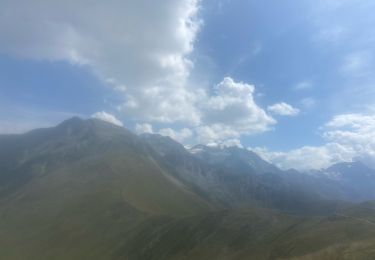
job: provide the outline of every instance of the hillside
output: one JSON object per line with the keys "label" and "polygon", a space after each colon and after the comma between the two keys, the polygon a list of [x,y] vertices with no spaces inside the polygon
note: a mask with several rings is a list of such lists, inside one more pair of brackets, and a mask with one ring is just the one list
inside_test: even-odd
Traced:
{"label": "hillside", "polygon": [[254,153],[237,148],[216,149],[197,145],[194,152],[186,150],[183,146],[168,138],[157,135],[138,136],[125,129],[99,120],[72,118],[53,128],[35,130],[25,134],[0,136],[0,259],[153,259],[291,259],[330,258],[333,254],[341,259],[350,256],[371,259],[375,256],[374,240],[375,234],[374,203],[369,202],[348,207],[346,204],[323,200],[310,190],[303,190],[286,177],[286,173],[267,163]]}
{"label": "hillside", "polygon": [[359,218],[347,215],[347,211],[355,211],[356,207],[325,217],[298,217],[267,210],[253,209],[241,211],[224,211],[178,219],[167,219],[150,221],[147,226],[142,226],[130,244],[124,247],[122,252],[132,259],[265,259],[375,259],[375,226],[367,220],[373,218],[374,212],[368,215],[363,215]]}
{"label": "hillside", "polygon": [[[138,140],[137,136],[125,130],[97,120],[84,121],[75,118],[61,124],[55,128],[33,131],[25,135],[15,136],[3,136],[0,141],[2,166],[0,188],[0,239],[2,246],[0,253],[0,259],[21,259],[35,255],[35,259],[39,259],[40,252],[44,252],[43,256],[47,259],[51,256],[59,255],[69,249],[75,257],[94,249],[93,255],[102,255],[97,251],[109,249],[102,243],[107,239],[113,242],[121,238],[133,224],[143,220],[145,216],[167,214],[172,216],[194,214],[207,211],[211,206],[163,171],[154,161],[147,146]],[[80,247],[73,247],[79,241]],[[23,245],[21,251],[18,245]],[[65,241],[61,245],[58,241]]]}

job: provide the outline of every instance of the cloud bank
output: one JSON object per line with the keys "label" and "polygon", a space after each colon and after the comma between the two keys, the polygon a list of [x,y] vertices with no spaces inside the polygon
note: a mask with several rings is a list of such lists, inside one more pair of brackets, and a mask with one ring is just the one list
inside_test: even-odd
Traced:
{"label": "cloud bank", "polygon": [[[241,146],[241,137],[263,133],[273,129],[277,123],[273,116],[295,116],[301,113],[299,109],[283,102],[277,103],[264,108],[257,104],[255,86],[229,77],[224,78],[211,89],[191,85],[189,81],[194,64],[191,57],[198,34],[203,24],[199,16],[200,0],[158,0],[96,1],[89,4],[82,0],[71,1],[39,0],[30,1],[14,0],[1,0],[0,5],[0,53],[27,59],[68,62],[75,66],[86,66],[105,84],[112,88],[122,101],[114,105],[122,116],[138,123],[135,128],[136,132],[160,133],[181,142],[190,141],[209,144],[224,144]],[[374,156],[374,116],[358,114],[346,114],[335,117],[323,127],[323,134],[326,144],[321,146],[307,146],[287,152],[273,152],[259,148],[254,149],[265,158],[284,168],[321,168],[335,162],[357,158],[372,163]],[[353,49],[345,56],[340,72],[358,78],[371,78],[371,52],[365,48],[364,53]],[[115,116],[102,111],[92,116],[119,125],[123,125]],[[323,33],[326,37],[346,37],[340,25],[334,25],[330,30]],[[310,96],[301,100],[299,106],[307,109],[315,106],[317,101]],[[296,85],[295,90],[306,90],[312,88],[312,82],[306,81]],[[315,25],[320,28],[325,28],[326,20],[325,16]],[[331,6],[334,10],[345,2],[340,4]],[[156,124],[161,127],[154,130]]]}
{"label": "cloud bank", "polygon": [[192,137],[193,134],[191,130],[187,128],[184,128],[180,130],[176,130],[171,128],[163,128],[158,131],[155,132],[152,125],[147,123],[142,123],[144,124],[136,124],[135,128],[135,132],[138,134],[159,134],[163,136],[167,136],[179,142],[183,142],[187,139],[191,137]]}
{"label": "cloud bank", "polygon": [[[198,86],[190,86],[188,82],[191,69],[194,65],[189,57],[193,50],[195,41],[202,23],[198,15],[200,0],[162,0],[150,1],[140,0],[118,1],[113,0],[88,3],[82,0],[60,2],[43,0],[28,1],[14,0],[2,0],[0,10],[0,52],[23,58],[52,61],[65,61],[77,66],[85,66],[91,69],[97,77],[119,94],[121,104],[113,104],[123,116],[138,122],[172,124],[177,123],[186,125],[191,133],[173,133],[173,129],[165,128],[162,132],[181,140],[192,134],[201,142],[223,142],[227,140],[239,140],[240,136],[261,133],[270,129],[277,122],[255,103],[253,95],[255,90],[254,86],[227,77],[214,87],[213,94]],[[99,112],[93,116],[121,125],[115,117],[104,112]]]}
{"label": "cloud bank", "polygon": [[299,170],[321,169],[338,162],[358,160],[363,162],[372,167],[375,167],[375,115],[351,114],[343,114],[333,117],[323,128],[324,130],[322,134],[327,143],[321,146],[307,146],[286,152],[276,152],[270,151],[264,148],[259,148],[252,149],[265,159],[275,164],[284,169],[295,168]]}
{"label": "cloud bank", "polygon": [[0,4],[0,52],[23,58],[54,61],[66,61],[73,64],[87,66],[92,69],[99,78],[121,93],[124,101],[118,108],[128,116],[166,122],[179,121],[197,122],[198,117],[192,103],[195,98],[194,91],[189,91],[185,85],[192,63],[187,56],[193,51],[193,44],[201,23],[197,17],[199,5],[198,0],[158,0],[154,1],[138,0],[117,1],[113,0],[88,2],[81,0],[71,1],[37,0],[33,1],[11,0],[2,0]]}
{"label": "cloud bank", "polygon": [[240,82],[235,82],[231,77],[227,77],[214,87],[214,94],[205,100],[201,108],[204,125],[197,128],[198,140],[203,143],[209,143],[228,140],[229,139],[239,139],[241,135],[249,135],[261,133],[270,130],[272,126],[276,124],[276,120],[267,114],[266,111],[257,105],[254,100],[254,95],[255,87],[246,83]]}

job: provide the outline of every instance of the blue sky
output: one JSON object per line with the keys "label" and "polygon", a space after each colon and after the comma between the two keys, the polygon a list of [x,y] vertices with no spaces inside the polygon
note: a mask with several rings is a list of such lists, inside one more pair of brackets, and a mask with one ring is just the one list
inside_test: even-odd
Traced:
{"label": "blue sky", "polygon": [[19,133],[38,127],[50,126],[75,115],[87,118],[92,116],[123,125],[137,132],[152,132],[167,135],[185,144],[204,143],[214,145],[240,145],[258,152],[264,158],[284,168],[312,169],[325,167],[339,161],[361,160],[372,166],[375,161],[375,18],[375,2],[362,0],[302,1],[208,0],[150,1],[108,1],[87,7],[85,1],[61,3],[53,1],[0,1],[0,133]]}

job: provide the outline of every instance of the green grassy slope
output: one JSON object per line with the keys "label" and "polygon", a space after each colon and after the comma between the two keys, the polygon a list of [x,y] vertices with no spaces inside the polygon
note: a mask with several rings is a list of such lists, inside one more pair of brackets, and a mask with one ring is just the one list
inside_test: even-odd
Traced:
{"label": "green grassy slope", "polygon": [[[49,173],[45,176],[35,178],[18,190],[0,201],[0,243],[3,247],[0,251],[0,259],[4,259],[21,254],[28,256],[35,254],[35,259],[39,259],[41,251],[45,254],[46,260],[49,254],[56,256],[67,253],[71,250],[73,254],[78,257],[81,252],[85,255],[90,249],[101,250],[110,250],[113,242],[122,238],[122,234],[134,224],[142,220],[147,216],[163,214],[174,215],[185,215],[194,214],[207,210],[205,202],[182,188],[178,187],[159,172],[155,171],[147,162],[138,161],[137,171],[129,167],[124,167],[123,161],[111,156],[111,160],[102,158],[105,162],[98,160],[91,162],[80,162],[73,166]],[[125,161],[135,159],[128,155]],[[98,251],[92,255],[101,255]]]}
{"label": "green grassy slope", "polygon": [[213,212],[208,214],[176,219],[168,218],[149,220],[135,230],[135,234],[130,243],[124,246],[117,254],[130,259],[248,259],[371,259],[375,258],[375,226],[366,222],[337,215],[326,217],[298,217],[279,213],[275,211],[256,209],[241,211],[229,211]]}
{"label": "green grassy slope", "polygon": [[[293,244],[293,251],[294,259],[370,259],[375,259],[375,202],[366,202],[337,212],[336,214],[315,223],[307,229],[294,236],[293,239],[289,239],[288,243]],[[281,243],[280,247],[287,246]]]}

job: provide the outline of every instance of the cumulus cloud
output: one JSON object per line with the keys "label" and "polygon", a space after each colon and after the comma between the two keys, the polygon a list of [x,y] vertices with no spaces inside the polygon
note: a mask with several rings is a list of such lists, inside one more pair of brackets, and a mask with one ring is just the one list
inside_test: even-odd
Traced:
{"label": "cumulus cloud", "polygon": [[139,124],[136,124],[135,128],[135,132],[138,134],[151,133],[153,133],[153,128],[151,124],[145,123],[141,124],[137,123]]}
{"label": "cumulus cloud", "polygon": [[183,142],[187,139],[191,137],[193,134],[191,130],[186,128],[184,128],[178,131],[171,128],[162,128],[164,129],[160,129],[158,133],[164,136],[167,136],[179,142]]}
{"label": "cumulus cloud", "polygon": [[119,126],[123,126],[123,123],[119,120],[113,115],[105,112],[106,111],[102,111],[100,112],[94,113],[92,116],[92,118],[99,119],[106,122]]}
{"label": "cumulus cloud", "polygon": [[[191,137],[198,143],[210,144],[212,145],[217,144],[241,146],[240,140],[241,136],[258,134],[270,130],[277,122],[267,112],[256,104],[254,97],[255,87],[249,84],[235,81],[231,77],[226,77],[218,84],[214,86],[212,95],[209,95],[205,92],[201,92],[200,101],[196,106],[200,116],[199,125],[195,126],[190,129],[185,128],[179,131],[168,128],[161,129],[157,133],[169,136],[178,141],[183,141]],[[140,124],[136,126],[136,132],[153,132],[150,124]]]}
{"label": "cumulus cloud", "polygon": [[324,168],[338,162],[359,160],[371,166],[375,166],[375,115],[350,114],[337,115],[323,127],[324,131],[322,135],[327,142],[324,146],[307,146],[286,152],[276,152],[270,151],[264,148],[258,148],[252,149],[265,159],[276,164],[283,169],[294,168],[301,170],[316,169]]}
{"label": "cumulus cloud", "polygon": [[154,132],[152,124],[144,123],[142,124],[136,124],[135,129],[136,133],[138,134],[142,134],[146,133],[151,134],[159,134],[163,136],[167,136],[179,142],[183,142],[187,139],[191,137],[192,137],[193,133],[190,129],[186,128],[180,129],[182,130],[177,130],[170,128],[163,128],[158,131]]}
{"label": "cumulus cloud", "polygon": [[339,115],[334,117],[331,121],[327,122],[325,126],[330,128],[334,128],[349,127],[353,129],[359,129],[359,130],[364,128],[364,126],[369,126],[372,130],[372,126],[375,126],[375,117],[370,115],[354,114],[342,114],[344,115]]}
{"label": "cumulus cloud", "polygon": [[375,165],[375,115],[349,114],[345,114],[334,117],[326,126],[330,129],[324,133],[324,137],[330,141],[336,143],[338,143],[349,149],[350,148],[353,154],[353,157],[357,157],[357,159],[365,161],[369,164]]}
{"label": "cumulus cloud", "polygon": [[201,107],[203,125],[197,128],[198,139],[203,143],[207,143],[226,140],[227,139],[237,139],[242,135],[248,135],[260,133],[270,130],[272,125],[276,124],[276,120],[267,114],[265,110],[260,107],[255,103],[254,98],[255,87],[246,83],[240,82],[235,82],[231,77],[226,77],[220,83],[215,86],[213,95],[207,98]]}
{"label": "cumulus cloud", "polygon": [[197,138],[199,143],[207,144],[208,143],[216,143],[221,142],[224,140],[232,139],[234,138],[238,139],[239,138],[241,134],[235,129],[234,129],[230,126],[228,126],[220,124],[215,124],[213,125],[205,126],[201,126],[196,129]]}
{"label": "cumulus cloud", "polygon": [[243,146],[241,142],[241,140],[237,139],[229,139],[219,142],[210,143],[206,144],[209,146],[216,147],[226,148],[224,147],[236,147],[243,148]]}
{"label": "cumulus cloud", "polygon": [[[191,135],[201,142],[224,142],[230,140],[239,140],[241,136],[261,133],[269,130],[277,123],[265,110],[258,106],[254,100],[255,86],[241,82],[235,82],[232,78],[228,77],[214,87],[213,93],[188,83],[191,70],[194,65],[189,57],[194,48],[194,43],[202,23],[198,15],[200,0],[158,0],[96,1],[89,4],[85,0],[67,1],[62,2],[46,0],[23,1],[19,0],[2,0],[0,11],[0,52],[19,57],[40,60],[69,62],[75,66],[86,66],[105,84],[111,86],[113,91],[117,92],[121,101],[114,105],[123,116],[135,121],[168,124],[177,123],[191,130],[176,130],[165,128],[164,132],[176,139],[183,140]],[[118,124],[119,122],[104,112],[100,112],[95,115]],[[137,131],[153,132],[152,126],[139,125]]]}
{"label": "cumulus cloud", "polygon": [[268,106],[267,110],[272,113],[277,115],[288,116],[295,116],[299,114],[300,110],[296,108],[295,108],[288,104],[283,102],[279,103],[277,103],[273,105],[269,106]]}
{"label": "cumulus cloud", "polygon": [[353,155],[351,151],[347,151],[345,147],[335,143],[329,143],[323,146],[304,146],[298,149],[291,150],[286,152],[278,152],[270,151],[263,147],[259,147],[251,149],[259,155],[264,159],[276,165],[282,169],[289,169],[293,168],[298,170],[305,171],[313,169],[319,169],[326,168],[335,163],[345,161],[351,161]]}
{"label": "cumulus cloud", "polygon": [[97,1],[88,3],[84,0],[66,1],[37,0],[33,1],[13,0],[5,0],[1,2],[0,15],[0,52],[24,58],[55,61],[65,61],[75,64],[88,66],[101,79],[123,95],[124,103],[118,108],[128,116],[168,122],[181,120],[196,123],[199,119],[192,101],[197,97],[192,90],[188,90],[185,83],[193,63],[187,58],[193,49],[193,44],[201,23],[197,17],[199,0],[158,0],[154,1],[138,0],[116,1]]}

